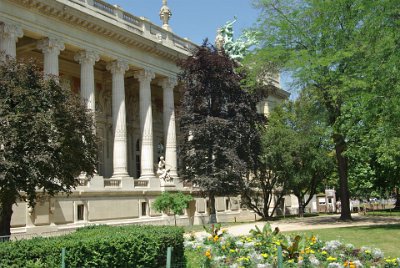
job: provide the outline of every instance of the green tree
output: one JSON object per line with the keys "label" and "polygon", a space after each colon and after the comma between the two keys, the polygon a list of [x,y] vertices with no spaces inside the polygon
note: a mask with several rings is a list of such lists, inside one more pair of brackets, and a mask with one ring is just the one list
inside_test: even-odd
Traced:
{"label": "green tree", "polygon": [[[398,69],[395,62],[398,57],[398,13],[399,7],[396,1],[385,0],[379,1],[357,0],[324,1],[304,0],[296,1],[282,0],[259,0],[255,3],[262,10],[258,32],[262,46],[247,61],[256,62],[253,69],[255,75],[265,68],[266,63],[271,63],[278,68],[291,71],[294,79],[301,88],[306,88],[326,111],[326,116],[335,150],[340,189],[339,193],[342,205],[341,216],[342,221],[350,219],[348,176],[352,168],[347,152],[353,140],[350,140],[349,132],[355,126],[361,126],[381,108],[393,115],[395,104],[398,104],[398,98],[385,99],[392,95],[385,86],[398,87]],[[380,119],[387,121],[388,117],[380,115]],[[384,96],[383,101],[378,96]],[[382,101],[384,106],[378,106]],[[390,63],[386,65],[387,58]]]}
{"label": "green tree", "polygon": [[193,197],[190,195],[186,195],[181,192],[175,193],[164,192],[159,196],[157,197],[153,204],[154,209],[159,212],[163,212],[167,214],[171,213],[172,212],[174,216],[175,227],[176,225],[176,215],[183,215],[183,211],[188,207],[189,202],[193,200]]}
{"label": "green tree", "polygon": [[309,96],[302,94],[296,101],[287,101],[273,110],[269,115],[268,122],[263,139],[263,152],[261,156],[261,164],[259,170],[252,179],[250,186],[242,196],[247,206],[264,218],[272,217],[285,195],[292,193],[298,198],[299,208],[299,215],[302,216],[305,208],[324,180],[332,174],[333,160],[331,154],[332,149],[329,142],[329,136],[323,123],[320,119],[320,109],[314,106]]}
{"label": "green tree", "polygon": [[84,107],[80,100],[69,91],[62,88],[54,78],[45,79],[37,66],[32,62],[20,63],[10,60],[1,63],[0,70],[0,208],[0,235],[10,235],[10,223],[12,215],[12,206],[19,198],[25,199],[33,208],[38,195],[48,195],[52,196],[59,192],[70,192],[73,187],[77,185],[76,177],[83,171],[90,177],[94,173],[96,165],[96,153],[97,149],[96,140],[93,130],[93,118]]}
{"label": "green tree", "polygon": [[330,133],[323,120],[322,112],[320,108],[314,105],[313,98],[307,95],[303,92],[296,101],[287,103],[284,107],[286,113],[281,114],[281,119],[288,128],[294,132],[295,138],[294,142],[296,150],[292,153],[294,157],[294,170],[292,179],[289,183],[289,188],[298,199],[299,209],[299,216],[302,217],[306,206],[317,192],[323,187],[323,182],[327,180],[332,174],[334,165],[334,161],[332,153],[333,149],[330,142]]}
{"label": "green tree", "polygon": [[255,159],[259,148],[259,132],[257,126],[263,117],[257,114],[256,106],[257,100],[255,96],[242,88],[240,81],[244,76],[235,71],[236,63],[223,52],[218,52],[215,48],[204,43],[195,53],[179,64],[182,69],[181,80],[183,84],[183,98],[179,113],[182,138],[182,148],[180,156],[182,161],[182,168],[181,173],[184,180],[192,182],[198,186],[210,198],[210,222],[216,222],[215,201],[215,195],[229,195],[239,193],[243,179],[247,176],[256,163]]}

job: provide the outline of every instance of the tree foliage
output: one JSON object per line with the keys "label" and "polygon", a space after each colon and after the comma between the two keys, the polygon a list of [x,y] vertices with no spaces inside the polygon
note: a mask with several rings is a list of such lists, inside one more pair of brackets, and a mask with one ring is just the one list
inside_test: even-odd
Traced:
{"label": "tree foliage", "polygon": [[32,62],[20,63],[11,60],[2,63],[0,67],[0,203],[0,235],[10,234],[10,224],[12,212],[12,205],[20,198],[27,200],[30,206],[34,207],[37,196],[47,194],[51,196],[59,192],[70,192],[77,184],[76,177],[83,171],[90,177],[94,172],[96,165],[96,140],[93,130],[93,119],[79,99],[69,91],[62,88],[54,78],[44,78],[38,67]]}
{"label": "tree foliage", "polygon": [[[299,1],[279,0],[259,0],[255,3],[262,11],[258,31],[262,46],[247,60],[259,62],[253,68],[255,75],[265,66],[265,62],[272,62],[277,66],[285,70],[290,70],[299,86],[309,91],[326,111],[326,118],[331,131],[331,136],[335,149],[340,188],[339,193],[342,205],[341,219],[350,219],[348,179],[349,172],[358,172],[354,169],[354,161],[359,162],[355,157],[358,153],[349,154],[349,147],[362,148],[358,135],[354,135],[358,128],[368,136],[375,132],[380,136],[381,131],[375,131],[380,120],[386,128],[385,133],[396,133],[390,125],[390,120],[399,120],[395,116],[398,110],[398,98],[392,98],[398,91],[398,69],[396,65],[398,54],[399,7],[396,1],[386,0],[379,1],[357,0],[324,1],[304,0]],[[380,148],[386,151],[387,145]]]}
{"label": "tree foliage", "polygon": [[246,205],[265,218],[272,217],[285,195],[293,193],[299,200],[299,213],[301,217],[304,209],[318,189],[322,187],[322,183],[332,172],[333,163],[329,135],[326,131],[325,125],[318,115],[321,111],[318,107],[314,107],[312,102],[307,95],[302,95],[295,101],[287,101],[273,110],[268,117],[268,124],[262,139],[263,149],[260,168],[251,181],[250,186],[243,195]]}
{"label": "tree foliage", "polygon": [[156,211],[163,212],[167,214],[171,213],[174,215],[175,227],[176,225],[176,215],[183,215],[184,211],[188,206],[189,202],[193,200],[193,197],[190,195],[186,195],[181,192],[174,193],[164,192],[159,196],[157,197],[153,204],[153,206]]}
{"label": "tree foliage", "polygon": [[183,98],[180,113],[180,127],[182,135],[182,150],[180,155],[182,162],[182,176],[184,180],[193,182],[210,197],[211,207],[211,215],[215,215],[215,195],[228,195],[238,193],[240,188],[242,178],[247,176],[256,163],[255,153],[259,148],[259,132],[256,125],[263,119],[256,113],[256,97],[247,91],[242,89],[240,82],[242,78],[241,74],[235,71],[237,64],[222,52],[220,53],[213,47],[204,43],[195,53],[180,64],[183,71],[180,78],[183,84]]}

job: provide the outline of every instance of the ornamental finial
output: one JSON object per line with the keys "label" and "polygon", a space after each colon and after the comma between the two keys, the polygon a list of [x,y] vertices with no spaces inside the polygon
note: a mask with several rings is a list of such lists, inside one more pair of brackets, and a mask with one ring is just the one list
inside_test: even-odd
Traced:
{"label": "ornamental finial", "polygon": [[162,28],[169,31],[172,31],[171,27],[169,25],[169,20],[172,15],[172,14],[168,6],[167,5],[167,0],[163,0],[162,2],[163,4],[160,11],[159,16],[160,14],[160,18],[163,23]]}

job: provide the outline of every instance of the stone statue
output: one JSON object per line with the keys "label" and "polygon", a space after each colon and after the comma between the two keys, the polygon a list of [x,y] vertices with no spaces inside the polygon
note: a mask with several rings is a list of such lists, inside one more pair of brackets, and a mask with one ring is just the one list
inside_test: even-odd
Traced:
{"label": "stone statue", "polygon": [[233,21],[229,21],[222,27],[218,31],[216,42],[216,48],[220,51],[221,44],[228,55],[233,59],[238,61],[242,60],[247,53],[249,48],[257,43],[256,38],[255,40],[254,35],[250,32],[245,32],[238,38],[235,41],[233,37],[234,36],[233,25],[237,20],[235,16]]}
{"label": "stone statue", "polygon": [[167,170],[165,163],[164,157],[162,156],[160,156],[160,160],[158,164],[157,175],[158,173],[159,178],[164,180],[166,182],[172,182],[172,179],[170,175],[170,171],[169,167]]}
{"label": "stone statue", "polygon": [[163,0],[163,4],[160,11],[159,16],[160,14],[160,18],[163,23],[162,28],[166,30],[171,31],[171,29],[169,25],[169,20],[172,15],[172,13],[168,6],[167,5],[167,1],[165,0]]}

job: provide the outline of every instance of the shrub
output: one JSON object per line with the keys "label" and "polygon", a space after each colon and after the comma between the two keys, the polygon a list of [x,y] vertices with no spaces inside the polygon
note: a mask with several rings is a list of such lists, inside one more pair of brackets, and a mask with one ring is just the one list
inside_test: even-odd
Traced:
{"label": "shrub", "polygon": [[62,237],[44,238],[37,238],[12,242],[0,243],[0,267],[59,267],[61,263],[61,249],[66,247],[66,267],[161,267],[165,265],[167,247],[173,247],[173,260],[176,262],[184,262],[183,229],[181,228],[165,226],[138,226],[113,227],[105,226],[88,227],[79,229],[74,233]]}

